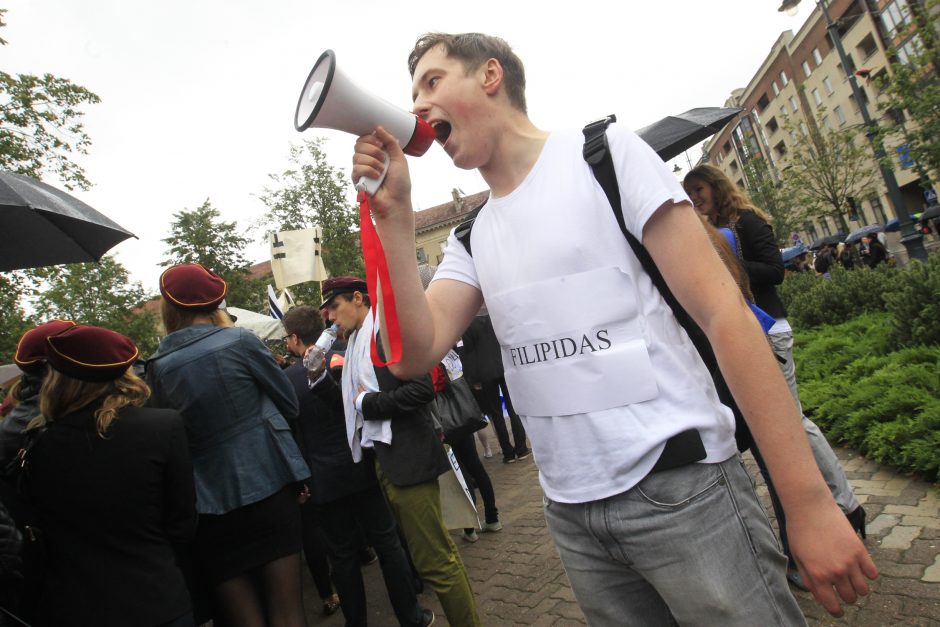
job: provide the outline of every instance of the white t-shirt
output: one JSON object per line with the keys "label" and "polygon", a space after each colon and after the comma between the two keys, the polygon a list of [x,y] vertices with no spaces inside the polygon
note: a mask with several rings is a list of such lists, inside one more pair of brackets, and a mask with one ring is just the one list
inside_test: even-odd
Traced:
{"label": "white t-shirt", "polygon": [[[499,340],[514,407],[523,418],[539,467],[541,484],[548,498],[561,502],[588,502],[624,492],[640,481],[652,467],[669,437],[692,427],[700,430],[709,463],[724,461],[735,453],[733,414],[719,402],[711,378],[688,337],[637,260],[619,228],[608,200],[582,157],[583,135],[578,131],[552,133],[527,178],[508,196],[490,198],[476,219],[471,236],[472,258],[452,233],[434,280],[460,280],[481,290]],[[615,124],[607,132],[618,180],[627,228],[641,241],[644,224],[665,201],[688,201],[677,179],[637,135]]]}

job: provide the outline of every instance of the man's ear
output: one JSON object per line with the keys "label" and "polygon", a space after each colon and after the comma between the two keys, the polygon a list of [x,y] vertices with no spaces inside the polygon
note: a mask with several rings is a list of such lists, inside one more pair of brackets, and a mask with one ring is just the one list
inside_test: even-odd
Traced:
{"label": "man's ear", "polygon": [[495,95],[499,90],[502,85],[504,77],[503,69],[499,61],[495,58],[491,58],[481,65],[480,69],[483,89],[487,95]]}

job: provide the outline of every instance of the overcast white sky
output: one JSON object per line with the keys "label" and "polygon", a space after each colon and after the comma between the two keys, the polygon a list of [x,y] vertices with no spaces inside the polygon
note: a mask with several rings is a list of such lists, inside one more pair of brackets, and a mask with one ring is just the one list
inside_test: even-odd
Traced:
{"label": "overcast white sky", "polygon": [[[269,182],[268,175],[286,169],[289,143],[302,140],[291,121],[303,81],[322,50],[333,48],[341,68],[359,84],[392,103],[410,109],[410,81],[405,60],[417,36],[428,31],[482,31],[508,39],[526,65],[530,118],[541,128],[577,127],[611,112],[634,129],[696,106],[721,106],[734,88],[745,86],[783,30],[798,30],[815,5],[804,0],[795,18],[777,12],[780,0],[663,0],[620,3],[585,0],[569,3],[479,0],[459,3],[347,2],[212,0],[9,0],[1,68],[10,73],[52,73],[93,90],[103,101],[86,109],[85,126],[93,142],[89,155],[77,158],[95,187],[74,194],[140,237],[115,247],[116,256],[147,288],[155,291],[172,213],[197,207],[208,197],[225,219],[246,227],[266,209],[257,196]],[[457,170],[437,145],[422,158],[410,160],[416,210],[450,201],[450,189],[460,186],[467,195],[486,188],[476,173]],[[349,172],[353,137],[334,131],[310,130],[305,136],[326,136],[330,163]],[[267,249],[259,243],[248,251],[252,261],[264,261]]]}

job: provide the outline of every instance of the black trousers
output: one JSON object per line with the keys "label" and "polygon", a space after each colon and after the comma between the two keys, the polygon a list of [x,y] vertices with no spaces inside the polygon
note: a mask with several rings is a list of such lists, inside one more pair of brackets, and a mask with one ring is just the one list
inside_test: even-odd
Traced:
{"label": "black trousers", "polygon": [[[481,384],[481,389],[473,389],[474,394],[481,408],[490,418],[495,429],[504,459],[511,459],[528,451],[525,431],[520,418],[514,411],[504,377],[501,376]],[[502,411],[500,400],[500,389],[504,397],[512,431],[513,442],[510,441]]]}
{"label": "black trousers", "polygon": [[476,497],[474,486],[479,489],[484,504],[485,522],[490,523],[498,522],[498,511],[496,506],[494,490],[489,476],[479,458],[473,434],[472,433],[457,440],[448,440],[470,489],[475,503]]}
{"label": "black trousers", "polygon": [[366,490],[329,503],[316,505],[316,515],[322,529],[333,567],[333,582],[341,600],[341,607],[348,627],[358,627],[367,625],[367,606],[359,556],[361,545],[360,529],[378,556],[388,596],[400,625],[419,625],[423,614],[416,597],[411,569],[399,539],[396,524],[380,487],[376,485]]}

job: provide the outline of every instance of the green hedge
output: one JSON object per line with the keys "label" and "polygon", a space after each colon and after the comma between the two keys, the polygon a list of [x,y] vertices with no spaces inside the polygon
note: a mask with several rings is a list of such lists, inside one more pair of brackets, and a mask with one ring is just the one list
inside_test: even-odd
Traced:
{"label": "green hedge", "polygon": [[893,351],[891,347],[895,344],[893,314],[889,312],[863,314],[842,324],[825,326],[811,330],[796,330],[795,356],[801,400],[805,411],[822,427],[832,442],[844,442],[858,449],[869,458],[894,465],[904,470],[918,472],[935,481],[940,477],[940,345],[929,346],[919,345]]}

